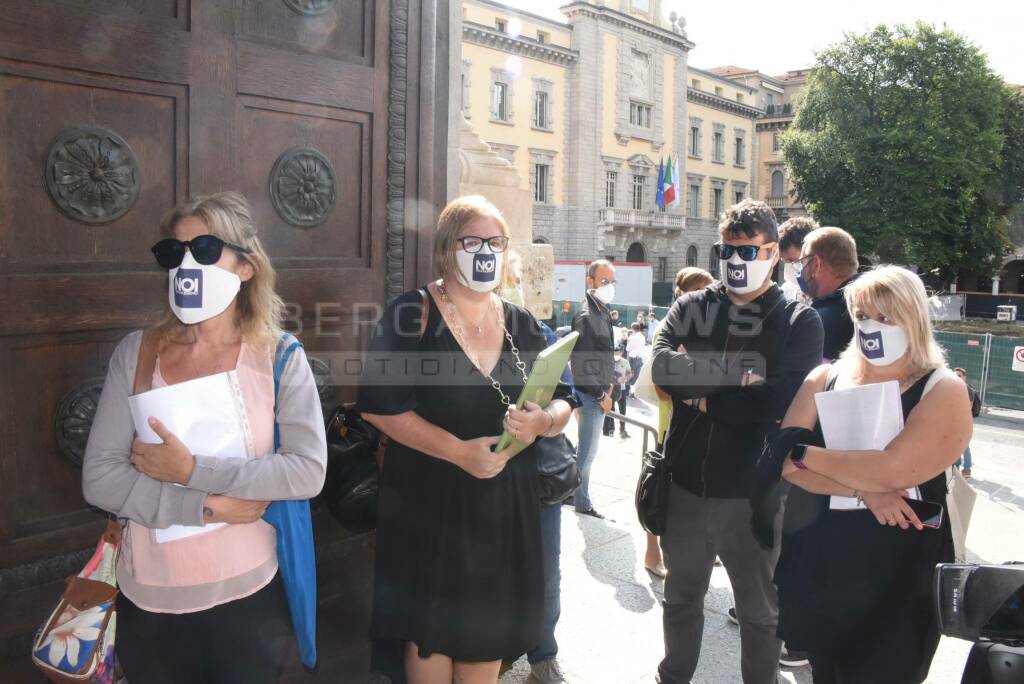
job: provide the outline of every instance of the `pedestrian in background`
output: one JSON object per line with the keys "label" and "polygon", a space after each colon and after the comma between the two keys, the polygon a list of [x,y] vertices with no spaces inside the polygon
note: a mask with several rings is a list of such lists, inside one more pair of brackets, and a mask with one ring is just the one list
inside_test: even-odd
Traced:
{"label": "pedestrian in background", "polygon": [[[624,350],[622,346],[617,346],[614,351],[614,371],[615,383],[612,394],[613,405],[617,406],[619,415],[626,415],[629,383],[632,377],[632,371],[630,365],[624,356]],[[609,416],[605,416],[603,435],[611,437],[614,433],[614,420]],[[619,437],[627,440],[630,436],[627,431],[625,422],[620,420]]]}
{"label": "pedestrian in background", "polygon": [[631,394],[632,386],[636,379],[643,364],[643,356],[646,344],[646,337],[642,323],[634,323],[631,327],[630,333],[627,338],[625,354],[631,369],[632,379],[627,386],[627,394]]}
{"label": "pedestrian in background", "polygon": [[[955,374],[965,383],[971,402],[973,419],[980,416],[982,407],[980,396],[976,389],[967,382],[967,373],[965,369],[959,367],[954,369]],[[958,459],[956,466],[961,468],[961,473],[964,478],[971,478],[972,456],[970,445],[969,443],[962,455],[961,459]]]}
{"label": "pedestrian in background", "polygon": [[820,226],[808,216],[792,217],[779,226],[779,242],[780,258],[783,265],[783,278],[780,286],[785,297],[789,300],[794,300],[805,296],[799,286],[797,276],[797,267],[800,262],[801,252],[804,240],[807,234]]}
{"label": "pedestrian in background", "polygon": [[608,306],[614,299],[616,282],[615,269],[611,262],[602,259],[594,261],[588,266],[586,278],[586,301],[573,320],[573,330],[580,334],[571,356],[570,365],[579,401],[577,462],[581,475],[581,484],[571,499],[577,513],[603,519],[603,515],[596,511],[589,495],[590,471],[599,446],[604,418],[612,407],[611,393],[614,385],[613,332]]}

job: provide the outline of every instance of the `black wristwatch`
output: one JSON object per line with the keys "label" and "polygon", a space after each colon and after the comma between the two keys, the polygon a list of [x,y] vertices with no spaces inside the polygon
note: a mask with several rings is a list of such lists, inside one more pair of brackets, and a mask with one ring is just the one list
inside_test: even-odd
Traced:
{"label": "black wristwatch", "polygon": [[792,449],[790,455],[790,459],[796,468],[803,470],[807,470],[808,468],[803,462],[808,445],[804,444],[797,444]]}

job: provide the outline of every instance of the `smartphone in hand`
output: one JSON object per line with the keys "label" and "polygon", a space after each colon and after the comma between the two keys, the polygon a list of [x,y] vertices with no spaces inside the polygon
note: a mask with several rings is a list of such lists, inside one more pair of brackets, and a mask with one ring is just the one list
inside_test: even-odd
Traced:
{"label": "smartphone in hand", "polygon": [[915,499],[905,499],[906,502],[918,517],[924,527],[931,529],[937,529],[941,527],[944,512],[941,505],[933,502]]}

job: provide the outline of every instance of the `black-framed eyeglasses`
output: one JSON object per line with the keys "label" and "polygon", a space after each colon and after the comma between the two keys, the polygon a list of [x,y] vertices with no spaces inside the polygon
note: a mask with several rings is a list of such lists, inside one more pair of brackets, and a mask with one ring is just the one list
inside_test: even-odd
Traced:
{"label": "black-framed eyeglasses", "polygon": [[618,281],[614,279],[610,280],[606,278],[602,278],[599,282],[599,286],[616,285]]}
{"label": "black-framed eyeglasses", "polygon": [[244,254],[249,254],[253,250],[227,242],[216,236],[209,234],[205,234],[196,237],[189,241],[182,241],[172,238],[163,239],[152,246],[151,250],[160,266],[168,270],[179,267],[185,256],[186,250],[190,251],[196,262],[202,265],[213,265],[219,261],[225,246]]}
{"label": "black-framed eyeglasses", "polygon": [[715,243],[713,246],[719,259],[728,260],[732,258],[733,254],[738,254],[743,261],[752,261],[756,259],[760,249],[774,245],[777,243],[768,243],[764,245],[745,245],[735,246],[722,243]]}
{"label": "black-framed eyeglasses", "polygon": [[509,238],[504,236],[496,236],[489,238],[483,238],[479,236],[467,236],[456,239],[467,253],[478,253],[486,242],[489,246],[492,253],[497,253],[503,252],[507,247],[509,243]]}

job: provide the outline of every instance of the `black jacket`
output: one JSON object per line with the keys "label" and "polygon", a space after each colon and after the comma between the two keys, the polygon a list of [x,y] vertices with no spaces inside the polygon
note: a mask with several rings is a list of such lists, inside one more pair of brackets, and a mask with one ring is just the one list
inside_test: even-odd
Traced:
{"label": "black jacket", "polygon": [[832,361],[838,358],[841,352],[846,349],[854,335],[854,326],[844,296],[844,290],[846,286],[857,278],[859,274],[855,274],[840,285],[833,293],[814,300],[811,305],[818,313],[821,319],[824,331],[823,358]]}
{"label": "black jacket", "polygon": [[[775,284],[756,300],[740,307],[729,300],[724,285],[716,284],[704,290],[683,295],[674,304],[654,348],[652,374],[654,383],[673,397],[673,412],[665,449],[675,483],[702,497],[743,498],[750,495],[753,469],[767,438],[773,435],[806,375],[821,362],[823,333],[820,318],[812,308],[795,301],[787,302]],[[765,382],[741,387],[741,377],[748,367]],[[706,398],[706,414],[683,403],[684,399]],[[687,352],[675,351],[681,343]]]}
{"label": "black jacket", "polygon": [[603,392],[608,392],[610,387],[614,382],[613,335],[610,312],[588,291],[583,308],[574,316],[572,329],[580,334],[571,357],[571,366],[574,384],[577,391],[597,397]]}

